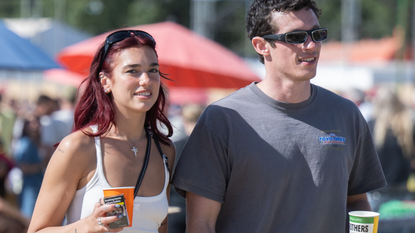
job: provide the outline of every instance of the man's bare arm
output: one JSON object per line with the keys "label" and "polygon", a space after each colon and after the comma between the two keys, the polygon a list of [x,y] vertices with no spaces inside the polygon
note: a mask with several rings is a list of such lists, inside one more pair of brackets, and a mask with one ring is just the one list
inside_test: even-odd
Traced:
{"label": "man's bare arm", "polygon": [[218,215],[221,209],[222,203],[215,201],[199,195],[193,193],[187,192],[186,195],[186,215],[187,229],[187,233],[215,233],[215,228]]}
{"label": "man's bare arm", "polygon": [[358,210],[365,210],[370,211],[371,209],[370,205],[368,201],[366,193],[362,194],[355,195],[349,196],[348,195],[347,202],[347,210],[346,231],[344,232],[349,233],[349,219],[348,212]]}

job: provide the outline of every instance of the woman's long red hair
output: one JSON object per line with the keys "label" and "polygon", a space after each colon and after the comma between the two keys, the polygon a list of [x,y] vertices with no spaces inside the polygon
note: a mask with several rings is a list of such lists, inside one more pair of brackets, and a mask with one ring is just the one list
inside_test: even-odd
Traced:
{"label": "woman's long red hair", "polygon": [[[135,35],[114,44],[110,47],[106,57],[102,65],[102,69],[98,71],[103,50],[104,42],[99,48],[93,59],[90,68],[90,72],[87,78],[82,82],[78,91],[78,99],[74,114],[74,127],[73,131],[82,130],[87,136],[101,136],[108,132],[112,124],[115,124],[115,110],[110,94],[105,93],[99,79],[99,72],[103,71],[106,74],[110,74],[113,68],[110,63],[111,59],[115,53],[127,48],[134,47],[148,46],[152,48],[157,55],[155,48],[156,45],[154,41],[146,37],[139,37]],[[161,82],[158,98],[155,103],[146,114],[145,123],[144,127],[148,129],[164,144],[168,144],[168,137],[172,136],[173,130],[170,122],[165,114],[166,98],[166,90]],[[98,132],[94,133],[87,132],[83,129],[92,125],[99,125]],[[161,132],[159,126],[167,128],[167,135]],[[164,74],[160,73],[160,76],[167,79]]]}

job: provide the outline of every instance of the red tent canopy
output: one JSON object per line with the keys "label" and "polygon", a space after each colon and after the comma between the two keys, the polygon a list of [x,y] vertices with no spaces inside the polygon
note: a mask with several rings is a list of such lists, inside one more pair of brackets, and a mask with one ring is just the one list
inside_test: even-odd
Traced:
{"label": "red tent canopy", "polygon": [[[254,81],[260,80],[240,57],[219,44],[196,34],[182,26],[172,22],[163,22],[154,24],[136,26],[127,29],[142,30],[150,33],[155,39],[157,43],[156,49],[159,57],[160,68],[161,72],[169,74],[168,77],[175,81],[163,81],[168,87],[213,88],[239,88],[245,86]],[[70,70],[84,75],[88,73],[89,66],[99,45],[103,43],[106,37],[111,31],[67,47],[58,54],[57,59]]]}
{"label": "red tent canopy", "polygon": [[81,82],[87,77],[78,73],[63,69],[50,69],[43,72],[43,77],[44,75],[45,80],[53,81],[61,84],[71,86],[78,87],[81,83]]}

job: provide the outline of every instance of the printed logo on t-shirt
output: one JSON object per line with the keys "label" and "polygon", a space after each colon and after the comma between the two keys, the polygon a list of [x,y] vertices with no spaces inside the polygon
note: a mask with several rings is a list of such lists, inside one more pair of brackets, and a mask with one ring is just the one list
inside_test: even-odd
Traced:
{"label": "printed logo on t-shirt", "polygon": [[345,145],[346,143],[346,139],[345,137],[337,136],[333,133],[329,133],[329,135],[328,136],[324,136],[320,137],[319,138],[320,143],[324,145],[334,145],[332,144],[339,145]]}

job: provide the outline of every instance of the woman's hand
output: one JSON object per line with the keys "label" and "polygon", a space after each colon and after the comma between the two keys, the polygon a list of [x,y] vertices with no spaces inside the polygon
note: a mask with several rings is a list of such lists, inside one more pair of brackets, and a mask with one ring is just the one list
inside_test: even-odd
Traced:
{"label": "woman's hand", "polygon": [[[83,225],[86,227],[85,232],[118,232],[124,229],[120,228],[110,229],[108,224],[114,222],[118,220],[122,217],[122,215],[118,216],[112,216],[106,217],[106,213],[114,210],[120,207],[120,206],[116,204],[112,204],[108,205],[103,203],[102,199],[101,199],[96,203],[94,207],[93,213],[89,216],[81,220],[79,220],[83,223],[79,225]],[[80,232],[78,233],[82,232],[84,231],[78,231]]]}

